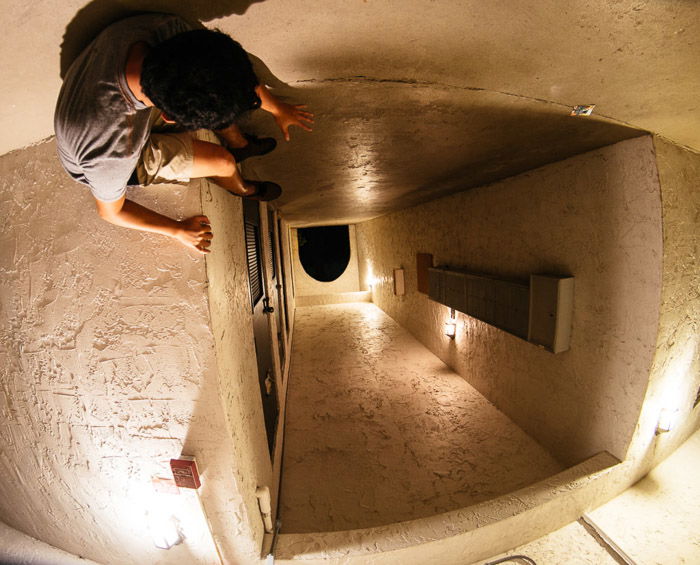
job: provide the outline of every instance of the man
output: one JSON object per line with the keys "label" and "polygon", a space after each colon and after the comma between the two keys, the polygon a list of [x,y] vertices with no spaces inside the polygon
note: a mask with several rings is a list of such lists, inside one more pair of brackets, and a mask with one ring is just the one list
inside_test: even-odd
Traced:
{"label": "man", "polygon": [[[127,185],[182,181],[205,176],[237,196],[268,201],[279,196],[281,189],[275,183],[244,180],[239,173],[236,160],[272,151],[274,139],[260,139],[243,134],[234,122],[245,111],[259,107],[271,113],[288,141],[291,125],[310,131],[314,116],[301,105],[289,105],[275,98],[264,85],[259,84],[245,51],[227,35],[213,30],[196,29],[176,15],[146,14],[125,19],[106,28],[73,63],[68,71],[57,103],[55,125],[59,156],[64,167],[74,179],[91,187],[99,216],[115,225],[167,235],[202,253],[208,253],[213,235],[207,217],[198,215],[178,222],[124,198]],[[226,146],[196,139],[190,131],[203,128],[213,130]],[[167,131],[168,124],[179,126],[174,130]]]}

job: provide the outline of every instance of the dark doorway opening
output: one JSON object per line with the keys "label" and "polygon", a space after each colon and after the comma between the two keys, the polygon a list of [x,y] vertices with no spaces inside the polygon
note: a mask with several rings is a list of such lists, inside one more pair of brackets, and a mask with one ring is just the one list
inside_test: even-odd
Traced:
{"label": "dark doorway opening", "polygon": [[341,276],[347,267],[350,259],[350,249],[349,230],[347,225],[341,226],[329,226],[305,228],[300,228],[297,233],[300,261],[306,273],[313,278],[322,282],[331,282]]}

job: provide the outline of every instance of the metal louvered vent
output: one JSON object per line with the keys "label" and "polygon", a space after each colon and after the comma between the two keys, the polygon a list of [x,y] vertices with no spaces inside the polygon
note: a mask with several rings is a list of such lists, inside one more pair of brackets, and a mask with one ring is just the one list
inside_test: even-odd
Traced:
{"label": "metal louvered vent", "polygon": [[260,267],[259,252],[259,246],[258,227],[251,223],[245,222],[245,238],[247,261],[250,287],[251,301],[253,309],[263,295],[262,279],[262,275]]}

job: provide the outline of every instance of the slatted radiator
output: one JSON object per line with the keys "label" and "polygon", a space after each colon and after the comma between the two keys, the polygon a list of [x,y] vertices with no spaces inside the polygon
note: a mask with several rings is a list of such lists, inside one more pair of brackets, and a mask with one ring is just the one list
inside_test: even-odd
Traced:
{"label": "slatted radiator", "polygon": [[481,274],[476,274],[461,270],[438,268],[429,268],[429,297],[433,300],[473,317],[555,353],[569,350],[573,309],[574,278],[570,276],[531,275],[529,284],[505,280]]}

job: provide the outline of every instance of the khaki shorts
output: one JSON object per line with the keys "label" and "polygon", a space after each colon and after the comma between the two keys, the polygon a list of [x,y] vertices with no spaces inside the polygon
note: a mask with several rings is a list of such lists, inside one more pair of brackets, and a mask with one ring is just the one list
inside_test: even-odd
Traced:
{"label": "khaki shorts", "polygon": [[168,124],[162,120],[160,112],[155,112],[151,120],[151,133],[143,149],[135,170],[139,185],[146,186],[151,184],[170,183],[186,183],[190,180],[194,161],[192,140],[197,139],[217,143],[221,143],[213,132],[206,130],[201,130],[194,132],[177,132],[172,124]]}

